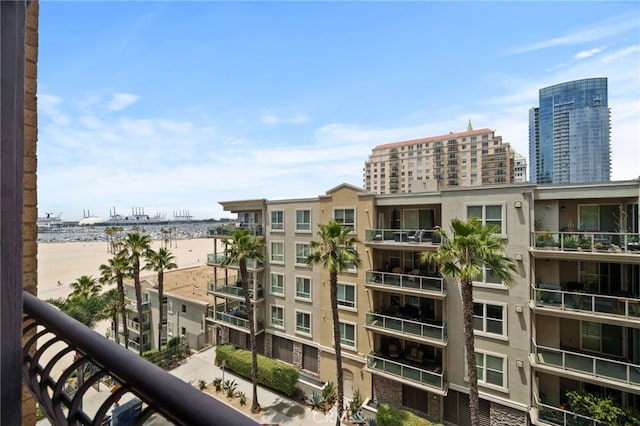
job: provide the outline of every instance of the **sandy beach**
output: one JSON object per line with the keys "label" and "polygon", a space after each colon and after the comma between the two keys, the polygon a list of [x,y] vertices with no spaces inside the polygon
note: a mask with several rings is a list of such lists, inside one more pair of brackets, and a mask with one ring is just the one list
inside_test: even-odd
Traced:
{"label": "sandy beach", "polygon": [[[107,251],[107,242],[67,242],[65,243],[39,243],[38,248],[38,298],[44,299],[64,297],[70,292],[69,285],[82,275],[90,275],[97,279],[100,275],[99,266],[107,263],[111,256]],[[197,239],[177,240],[170,249],[175,258],[179,269],[206,265],[207,254],[214,251],[214,239]],[[160,246],[161,241],[153,241],[152,248],[157,250]],[[145,272],[144,274],[154,276],[155,272]],[[59,280],[62,285],[57,285]]]}

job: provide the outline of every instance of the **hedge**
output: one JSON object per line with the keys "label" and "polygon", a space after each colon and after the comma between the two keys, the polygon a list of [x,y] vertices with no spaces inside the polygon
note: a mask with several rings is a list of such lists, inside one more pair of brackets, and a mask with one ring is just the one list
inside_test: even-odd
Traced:
{"label": "hedge", "polygon": [[380,404],[377,409],[376,422],[378,426],[430,426],[435,424],[425,419],[420,417],[408,411],[398,409],[386,404]]}
{"label": "hedge", "polygon": [[[296,368],[276,360],[273,360],[262,355],[258,354],[258,383],[272,389],[280,391],[289,396],[293,394],[299,378],[299,372]],[[223,359],[225,362],[225,368],[247,378],[251,379],[252,362],[251,355],[251,351],[241,349],[237,349],[232,345],[221,345],[216,348],[216,365],[220,365]]]}

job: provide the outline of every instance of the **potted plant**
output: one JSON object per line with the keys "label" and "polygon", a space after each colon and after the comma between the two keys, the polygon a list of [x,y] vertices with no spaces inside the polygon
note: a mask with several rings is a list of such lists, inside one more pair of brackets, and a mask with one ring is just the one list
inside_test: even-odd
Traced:
{"label": "potted plant", "polygon": [[574,236],[568,235],[570,236],[565,236],[563,240],[563,245],[564,249],[569,250],[575,250],[579,247],[579,243],[578,239]]}

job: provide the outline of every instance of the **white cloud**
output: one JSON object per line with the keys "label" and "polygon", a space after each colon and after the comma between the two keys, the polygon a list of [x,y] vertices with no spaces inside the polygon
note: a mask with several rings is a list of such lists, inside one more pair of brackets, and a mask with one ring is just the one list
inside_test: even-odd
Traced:
{"label": "white cloud", "polygon": [[304,124],[309,122],[309,117],[305,114],[299,112],[287,117],[280,117],[272,113],[267,112],[262,114],[259,118],[260,123],[272,126],[280,124]]}
{"label": "white cloud", "polygon": [[588,58],[600,53],[603,52],[603,48],[592,48],[592,49],[579,52],[573,56],[574,59],[578,59],[579,60]]}
{"label": "white cloud", "polygon": [[107,104],[107,109],[114,111],[120,111],[124,109],[133,104],[139,100],[139,96],[131,94],[123,93],[115,93],[112,98]]}

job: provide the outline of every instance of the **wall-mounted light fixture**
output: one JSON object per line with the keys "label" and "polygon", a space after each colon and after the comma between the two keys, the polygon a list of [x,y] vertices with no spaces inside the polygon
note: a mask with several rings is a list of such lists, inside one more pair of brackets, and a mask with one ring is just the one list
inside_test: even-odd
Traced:
{"label": "wall-mounted light fixture", "polygon": [[566,210],[566,206],[562,205],[564,206],[561,206],[560,210],[562,211],[560,212],[565,212]]}
{"label": "wall-mounted light fixture", "polygon": [[519,253],[517,253],[516,255],[515,253],[514,259],[517,261],[522,261],[523,259],[523,255]]}
{"label": "wall-mounted light fixture", "polygon": [[522,208],[522,202],[520,201],[515,201],[514,203],[514,207],[517,208]]}
{"label": "wall-mounted light fixture", "polygon": [[518,359],[517,361],[516,359],[516,365],[518,368],[522,368],[524,367],[524,363],[523,361]]}

